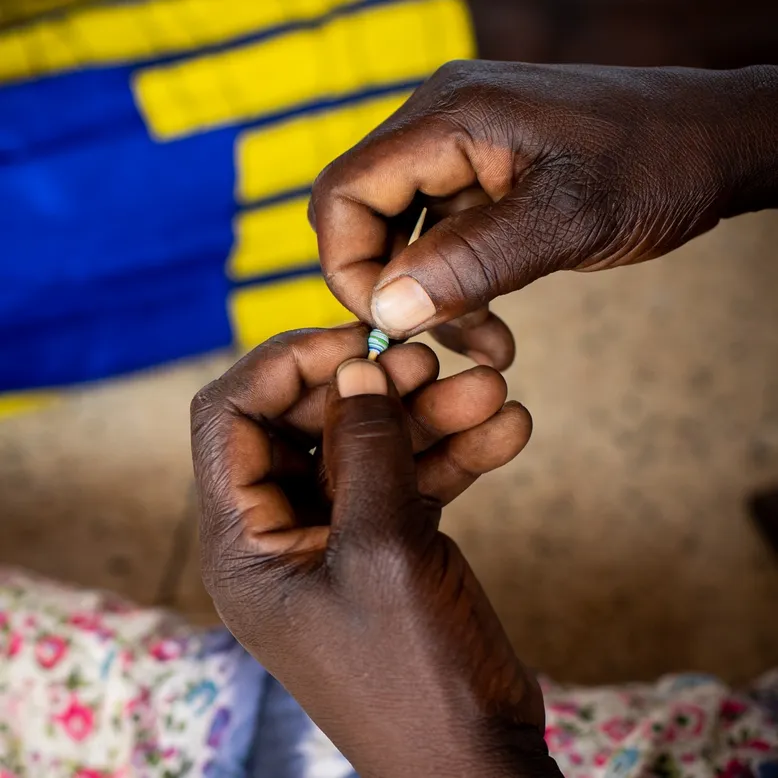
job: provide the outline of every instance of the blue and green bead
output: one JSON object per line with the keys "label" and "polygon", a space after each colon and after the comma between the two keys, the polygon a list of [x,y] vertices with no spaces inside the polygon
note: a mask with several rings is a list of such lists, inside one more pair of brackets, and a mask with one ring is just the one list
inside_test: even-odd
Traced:
{"label": "blue and green bead", "polygon": [[379,355],[386,351],[389,346],[389,338],[385,333],[378,329],[373,329],[368,336],[368,359],[372,360],[376,360]]}

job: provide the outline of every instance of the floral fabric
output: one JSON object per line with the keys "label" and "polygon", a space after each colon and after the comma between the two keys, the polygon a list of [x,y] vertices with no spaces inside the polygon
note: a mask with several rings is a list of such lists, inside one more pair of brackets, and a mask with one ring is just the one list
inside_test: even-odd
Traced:
{"label": "floral fabric", "polygon": [[778,778],[778,675],[778,670],[763,677],[760,681],[741,693],[734,692],[715,678],[697,675],[667,676],[654,685],[638,684],[617,687],[573,688],[543,682],[547,712],[546,740],[563,774],[570,778]]}
{"label": "floral fabric", "polygon": [[[16,571],[0,569],[0,778],[329,778],[356,778],[351,767],[280,685],[262,670],[225,630],[196,631],[168,612],[136,608],[109,594],[76,590]],[[668,676],[657,683],[594,688],[564,687],[543,679],[547,711],[546,739],[566,778],[778,778],[778,670],[742,692],[735,692],[712,677],[693,675]]]}
{"label": "floral fabric", "polygon": [[74,589],[0,567],[0,778],[347,778],[354,774],[349,765],[285,692],[224,630],[195,631],[174,615],[158,610],[137,608],[110,594]]}

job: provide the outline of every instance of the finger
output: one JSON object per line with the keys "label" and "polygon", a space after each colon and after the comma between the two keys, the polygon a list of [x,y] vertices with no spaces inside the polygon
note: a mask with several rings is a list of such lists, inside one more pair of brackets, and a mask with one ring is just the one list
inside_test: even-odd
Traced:
{"label": "finger", "polygon": [[597,194],[587,172],[571,162],[557,160],[539,164],[525,173],[520,184],[498,202],[465,210],[441,221],[389,262],[378,280],[371,303],[372,321],[392,338],[403,339],[483,307],[493,298],[520,288],[550,272],[587,265],[599,266],[624,262],[639,250],[639,236],[618,234],[609,229],[615,217],[603,210],[602,197]]}
{"label": "finger", "polygon": [[520,404],[512,401],[507,404],[491,418],[478,426],[448,437],[417,458],[418,487],[421,494],[444,505],[448,504],[475,482],[479,476],[503,466],[516,457],[529,441],[532,428],[532,421],[528,411]]}
{"label": "finger", "polygon": [[245,357],[222,377],[197,394],[192,404],[192,444],[195,472],[204,516],[203,532],[233,537],[244,530],[251,536],[274,532],[294,525],[294,514],[284,494],[275,483],[267,481],[278,461],[278,449],[269,430],[260,423],[280,418],[308,389],[328,382],[343,360],[364,352],[366,327],[356,326],[336,330],[300,331],[283,334],[261,345]]}
{"label": "finger", "polygon": [[515,343],[512,333],[505,323],[487,308],[481,308],[474,312],[434,328],[431,332],[432,338],[448,348],[469,357],[478,364],[491,366],[499,370],[505,370],[512,364],[515,357]]}
{"label": "finger", "polygon": [[[410,391],[404,403],[414,454],[424,451],[446,436],[477,426],[491,417],[502,407],[507,395],[507,386],[503,377],[494,369],[486,367],[477,367],[437,382],[431,373],[423,374],[424,384],[414,392],[412,385],[408,384],[403,388]],[[389,357],[394,351],[397,363],[402,364],[406,356],[413,353],[410,347],[422,344],[405,344],[389,350],[380,358]],[[327,497],[332,500],[331,479],[328,475],[324,459],[318,459],[317,464],[321,471],[319,478],[326,486]],[[317,389],[315,395],[318,399],[321,393]]]}
{"label": "finger", "polygon": [[352,360],[341,367],[328,397],[324,437],[324,455],[333,497],[331,542],[340,545],[357,542],[361,545],[374,545],[403,537],[406,528],[419,523],[421,504],[417,489],[415,466],[409,433],[402,404],[394,392],[384,371],[378,364],[364,360]]}
{"label": "finger", "polygon": [[403,339],[486,306],[492,299],[521,287],[550,270],[549,263],[560,248],[551,243],[547,245],[548,235],[543,233],[544,222],[537,217],[537,204],[529,204],[530,214],[518,212],[512,199],[507,198],[498,203],[472,208],[443,220],[388,263],[377,280],[371,303],[371,320],[392,338]]}
{"label": "finger", "polygon": [[440,119],[424,116],[396,131],[391,123],[380,128],[354,149],[331,164],[318,178],[313,187],[311,210],[317,229],[320,258],[325,279],[336,297],[359,318],[365,321],[373,320],[370,305],[371,294],[392,248],[391,221],[409,208],[418,193],[430,197],[451,197],[478,184],[492,201],[501,197],[511,188],[513,177],[512,155],[509,150],[475,148],[458,132]]}
{"label": "finger", "polygon": [[407,343],[397,345],[389,349],[379,357],[379,362],[389,376],[400,397],[404,397],[426,385],[433,383],[438,377],[440,369],[439,361],[434,351],[423,343]]}
{"label": "finger", "polygon": [[[469,357],[478,364],[488,365],[504,371],[511,365],[515,356],[515,345],[512,333],[502,320],[490,312],[487,306],[433,329],[431,334],[435,340],[450,349]],[[487,205],[490,201],[488,195],[479,187],[473,187],[459,193],[453,197],[435,202],[429,206],[428,226],[432,226],[452,215],[477,206]],[[397,251],[393,257],[401,252]]]}
{"label": "finger", "polygon": [[[439,363],[434,351],[424,344],[418,343],[407,343],[394,346],[380,356],[379,360],[395,386],[399,396],[403,397],[436,380],[439,372]],[[323,385],[308,392],[284,417],[285,423],[309,437],[309,448],[315,446],[322,434],[328,385]],[[367,352],[366,340],[361,356],[365,356]]]}
{"label": "finger", "polygon": [[507,394],[507,386],[505,380],[499,372],[489,367],[479,366],[438,381],[418,391],[406,404],[414,452],[418,453],[430,447],[445,437],[478,426],[498,412],[505,402]]}

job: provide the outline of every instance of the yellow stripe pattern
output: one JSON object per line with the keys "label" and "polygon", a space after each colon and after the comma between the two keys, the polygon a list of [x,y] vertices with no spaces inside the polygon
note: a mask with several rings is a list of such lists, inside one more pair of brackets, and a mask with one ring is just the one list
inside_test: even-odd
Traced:
{"label": "yellow stripe pattern", "polygon": [[[443,61],[473,55],[469,23],[463,4],[457,0],[428,0],[365,10],[327,23],[322,28],[284,37],[287,48],[268,46],[261,55],[251,47],[217,75],[221,82],[216,94],[229,95],[231,105],[204,100],[202,112],[186,100],[175,101],[171,98],[185,82],[192,88],[197,78],[187,82],[176,66],[160,69],[154,75],[173,79],[153,97],[144,75],[136,81],[136,94],[153,132],[165,139],[182,136],[237,118],[228,111],[243,105],[242,121],[257,114],[279,112],[303,102],[430,75]],[[374,97],[243,131],[236,142],[236,201],[244,205],[310,186],[319,171],[396,111],[411,93],[403,92]],[[307,195],[283,202],[243,211],[235,218],[235,244],[228,263],[228,272],[233,281],[281,273],[314,262],[318,254],[315,236],[307,223]],[[281,331],[306,326],[326,327],[353,319],[335,300],[320,277],[304,277],[236,290],[228,300],[232,324],[238,342],[247,349]],[[267,85],[266,91],[255,90],[243,97],[234,75],[243,73],[250,83]],[[261,72],[276,73],[284,88],[278,91]],[[226,65],[219,54],[219,67]]]}
{"label": "yellow stripe pattern", "polygon": [[[0,84],[85,68],[135,63],[142,60],[196,51],[204,47],[220,44],[268,28],[290,23],[311,21],[342,5],[344,0],[141,0],[102,5],[90,4],[59,17],[42,19],[20,29],[13,29],[0,34]],[[66,6],[65,0],[39,0],[37,11]],[[27,11],[24,16],[31,17],[35,11]]]}
{"label": "yellow stripe pattern", "polygon": [[268,127],[243,132],[238,138],[236,157],[236,195],[239,202],[246,203],[310,185],[317,175],[327,164],[361,140],[364,136],[394,113],[409,97],[410,91],[366,100],[359,103],[291,119]]}
{"label": "yellow stripe pattern", "polygon": [[228,264],[228,273],[231,279],[238,281],[262,275],[274,275],[302,265],[315,262],[318,256],[317,238],[307,221],[308,197],[299,198],[268,207],[241,212],[234,222],[235,243]]}
{"label": "yellow stripe pattern", "polygon": [[461,0],[430,0],[373,7],[333,18],[314,29],[306,29],[183,62],[145,69],[134,78],[135,98],[154,137],[164,141],[236,122],[245,122],[321,99],[344,97],[352,93],[406,81],[421,80],[449,60],[469,55],[471,48],[467,14]]}
{"label": "yellow stripe pattern", "polygon": [[[240,209],[233,221],[234,245],[225,269],[232,281],[245,282],[308,266],[317,259],[316,237],[307,222],[307,195],[258,207],[258,202],[308,188],[322,168],[388,117],[408,98],[408,91],[391,92],[393,86],[424,79],[447,60],[471,57],[475,52],[465,0],[408,0],[327,16],[348,4],[347,0],[128,0],[113,5],[93,5],[0,34],[0,84],[84,67],[136,62],[165,55],[192,52],[185,60],[163,65],[142,66],[131,80],[136,103],[152,137],[165,143],[219,127],[268,119],[320,101],[348,99],[352,95],[379,89],[388,92],[240,131],[235,146],[235,203]],[[229,294],[228,310],[236,343],[247,350],[279,332],[302,327],[328,327],[354,319],[335,299],[319,275],[304,275],[264,284],[237,287]],[[313,26],[207,53],[198,50],[289,22],[316,22]],[[43,395],[33,394],[0,398],[0,416],[45,402]]]}
{"label": "yellow stripe pattern", "polygon": [[245,349],[249,349],[278,333],[303,327],[330,327],[354,320],[353,315],[340,305],[327,288],[321,276],[316,275],[285,280],[271,285],[250,287],[239,289],[231,293],[229,303],[232,325],[239,345]]}

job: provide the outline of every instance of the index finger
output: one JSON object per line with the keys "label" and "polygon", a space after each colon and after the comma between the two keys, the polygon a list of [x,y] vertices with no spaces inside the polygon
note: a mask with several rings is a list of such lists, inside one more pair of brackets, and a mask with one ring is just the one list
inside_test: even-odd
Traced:
{"label": "index finger", "polygon": [[409,207],[418,193],[433,197],[448,197],[475,184],[478,178],[462,137],[439,120],[431,118],[409,124],[392,119],[355,148],[338,159],[322,172],[314,184],[311,205],[316,226],[322,271],[328,286],[341,303],[363,321],[371,321],[370,300],[374,286],[390,255],[391,246],[390,219],[399,215]]}

